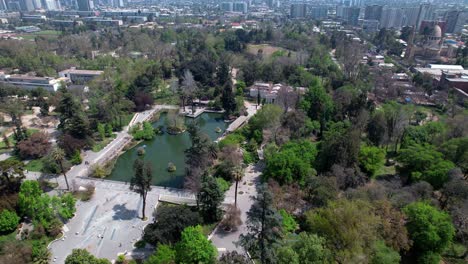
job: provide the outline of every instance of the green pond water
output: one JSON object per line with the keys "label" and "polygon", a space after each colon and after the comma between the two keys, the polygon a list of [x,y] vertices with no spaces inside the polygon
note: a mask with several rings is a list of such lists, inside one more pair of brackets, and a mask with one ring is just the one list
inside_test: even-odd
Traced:
{"label": "green pond water", "polygon": [[[118,158],[111,174],[107,179],[121,181],[129,182],[133,174],[133,164],[136,158],[142,158],[146,161],[150,161],[153,167],[153,185],[178,188],[183,187],[184,176],[185,172],[185,156],[184,152],[190,145],[189,133],[185,132],[177,135],[171,135],[167,133],[160,135],[156,135],[154,139],[142,142],[133,148],[125,152]],[[224,122],[221,114],[211,113],[205,113],[194,119],[190,118],[186,118],[186,123],[196,121],[201,131],[209,136],[213,140],[217,139],[224,132],[228,125]],[[157,127],[161,125],[165,127],[166,114],[163,113],[157,122],[153,123],[153,127]],[[141,146],[146,146],[145,149],[146,152],[144,156],[137,156],[137,149]],[[171,173],[166,170],[170,162],[176,165],[177,170]],[[217,134],[215,130],[218,126],[223,131]]]}

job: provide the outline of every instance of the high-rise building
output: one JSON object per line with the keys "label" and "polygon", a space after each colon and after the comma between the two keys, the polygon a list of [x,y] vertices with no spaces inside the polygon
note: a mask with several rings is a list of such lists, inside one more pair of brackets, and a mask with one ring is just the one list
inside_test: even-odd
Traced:
{"label": "high-rise building", "polygon": [[324,19],[328,17],[328,7],[326,6],[315,6],[309,8],[310,12],[310,15],[312,19],[319,20]]}
{"label": "high-rise building", "polygon": [[360,13],[360,8],[358,7],[354,7],[338,6],[337,11],[337,17],[342,19],[342,20],[346,22],[350,25],[357,26],[358,24],[359,17]]}
{"label": "high-rise building", "polygon": [[461,33],[463,29],[464,29],[467,24],[468,26],[468,11],[463,11],[458,14],[457,21],[454,27],[453,33]]}
{"label": "high-rise building", "polygon": [[419,29],[422,21],[425,20],[434,20],[434,6],[433,6],[430,4],[424,4],[420,5],[418,17],[416,25],[416,28]]}
{"label": "high-rise building", "polygon": [[34,0],[20,0],[19,2],[20,10],[23,11],[33,11],[35,8],[33,1]]}
{"label": "high-rise building", "polygon": [[363,6],[363,5],[365,1],[363,0],[342,0],[341,3],[343,6],[350,7],[359,7]]}
{"label": "high-rise building", "polygon": [[403,9],[403,22],[402,26],[409,26],[413,27],[416,26],[418,18],[419,11],[419,7],[408,7]]}
{"label": "high-rise building", "polygon": [[233,5],[233,11],[236,12],[247,13],[248,7],[246,2],[234,2]]}
{"label": "high-rise building", "polygon": [[305,18],[307,13],[307,5],[304,3],[292,3],[290,9],[290,17],[293,18]]}
{"label": "high-rise building", "polygon": [[228,12],[232,12],[233,10],[233,2],[222,2],[220,6],[221,11]]}
{"label": "high-rise building", "polygon": [[81,11],[92,11],[93,7],[93,3],[89,0],[77,0],[78,10]]}
{"label": "high-rise building", "polygon": [[[38,1],[40,0],[33,0],[36,2],[40,2],[40,6],[42,7],[35,7],[38,8],[42,8],[46,10],[61,10],[61,4],[59,0],[44,0]],[[39,3],[36,4],[39,5]]]}
{"label": "high-rise building", "polygon": [[8,10],[8,8],[6,0],[0,0],[0,10]]}
{"label": "high-rise building", "polygon": [[380,27],[383,28],[401,28],[403,24],[403,10],[400,8],[387,8],[383,9],[382,14],[380,21]]}
{"label": "high-rise building", "polygon": [[365,9],[364,19],[367,20],[380,20],[382,15],[383,7],[384,6],[378,5],[369,5],[371,6],[366,6]]}

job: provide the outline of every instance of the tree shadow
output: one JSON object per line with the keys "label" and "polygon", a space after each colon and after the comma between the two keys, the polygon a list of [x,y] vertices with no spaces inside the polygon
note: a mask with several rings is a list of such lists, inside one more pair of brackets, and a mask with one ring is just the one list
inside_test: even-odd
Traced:
{"label": "tree shadow", "polygon": [[114,211],[113,220],[131,220],[137,218],[138,218],[138,214],[137,210],[131,210],[126,208],[126,204],[116,204],[118,205],[114,205],[113,210]]}

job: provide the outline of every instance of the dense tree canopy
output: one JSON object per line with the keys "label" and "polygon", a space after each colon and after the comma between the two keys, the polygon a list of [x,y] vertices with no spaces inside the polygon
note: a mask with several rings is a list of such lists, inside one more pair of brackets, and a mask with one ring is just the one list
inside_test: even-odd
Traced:
{"label": "dense tree canopy", "polygon": [[[414,243],[414,247],[415,253],[423,259],[425,259],[434,254],[436,255],[442,253],[445,248],[449,245],[453,238],[455,230],[451,222],[450,216],[446,213],[435,208],[428,204],[421,202],[417,202],[409,205],[403,210],[408,217],[408,221],[407,225],[410,236]],[[433,262],[427,262],[420,260],[421,263],[435,263]]]}

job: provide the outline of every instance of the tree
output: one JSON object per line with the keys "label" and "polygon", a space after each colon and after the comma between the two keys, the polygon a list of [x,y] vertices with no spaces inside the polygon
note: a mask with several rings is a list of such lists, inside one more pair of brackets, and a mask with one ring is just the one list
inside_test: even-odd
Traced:
{"label": "tree", "polygon": [[190,207],[184,206],[174,206],[160,205],[155,216],[156,222],[149,224],[144,230],[143,238],[148,244],[157,245],[158,243],[165,244],[174,244],[180,240],[181,233],[187,226],[196,226],[202,222],[198,212],[192,211]]}
{"label": "tree", "polygon": [[4,210],[0,212],[0,234],[3,233],[8,233],[14,230],[15,230],[18,225],[20,219],[17,215],[15,211]]}
{"label": "tree", "polygon": [[330,202],[324,207],[306,212],[306,230],[317,234],[320,236],[327,238],[327,247],[332,251],[334,259],[339,263],[362,262],[357,259],[361,259],[363,254],[369,255],[373,244],[378,240],[378,229],[379,217],[373,213],[371,205],[367,202],[360,200],[350,201],[343,199]]}
{"label": "tree", "polygon": [[58,147],[53,149],[51,155],[55,162],[59,165],[60,169],[64,176],[67,187],[67,190],[71,190],[70,189],[66,173],[65,174],[64,163],[65,155],[64,151],[60,148],[59,149]]}
{"label": "tree", "polygon": [[322,141],[320,145],[319,162],[319,171],[326,171],[336,164],[344,167],[354,167],[358,161],[359,151],[360,147],[361,133],[359,129],[351,126],[349,122],[337,122],[331,124],[328,130],[324,132]]}
{"label": "tree", "polygon": [[97,129],[101,140],[104,140],[106,136],[105,125],[106,124],[98,123],[97,125]]}
{"label": "tree", "polygon": [[175,264],[176,254],[175,250],[169,245],[159,244],[157,246],[156,252],[147,259],[144,263],[145,264]]}
{"label": "tree", "polygon": [[286,238],[279,249],[278,256],[278,260],[284,259],[285,260],[278,263],[302,263],[313,264],[332,263],[331,258],[331,253],[326,246],[326,240],[322,237],[315,234],[307,234],[306,232],[302,232],[298,235],[291,235]]}
{"label": "tree", "polygon": [[371,176],[374,176],[378,169],[379,170],[384,164],[385,154],[384,150],[378,147],[368,146],[364,145],[360,147],[359,158],[359,163],[362,169],[366,172]]}
{"label": "tree", "polygon": [[150,190],[151,192],[151,186],[153,175],[151,164],[150,162],[145,163],[140,159],[136,159],[133,165],[134,173],[135,173],[131,179],[130,184],[130,189],[135,192],[139,194],[143,198],[142,215],[142,219],[145,220],[146,218],[145,214],[146,202],[147,195]]}
{"label": "tree", "polygon": [[39,106],[40,106],[40,114],[43,116],[48,116],[49,114],[49,109],[50,105],[49,104],[45,99],[41,97],[42,99]]}
{"label": "tree", "polygon": [[227,58],[223,58],[225,59],[222,59],[218,67],[216,74],[217,79],[217,83],[219,86],[223,86],[224,85],[228,82],[230,81],[230,72],[229,65],[227,61]]}
{"label": "tree", "polygon": [[71,218],[75,212],[75,205],[76,201],[71,194],[66,194],[60,197],[56,196],[50,196],[43,193],[37,181],[27,180],[22,183],[18,197],[18,203],[19,211],[23,217],[25,216],[45,227],[46,231],[52,236],[54,237],[60,233],[63,223],[57,218],[60,217],[65,220],[67,220]]}
{"label": "tree", "polygon": [[312,86],[308,90],[304,96],[302,103],[302,108],[312,120],[320,121],[320,135],[322,135],[325,129],[327,121],[329,121],[332,116],[333,109],[334,107],[333,102],[330,96],[326,91],[324,87],[316,80]]}
{"label": "tree", "polygon": [[24,171],[24,163],[18,160],[14,159],[8,159],[6,160],[0,161],[0,187],[1,193],[14,193],[18,192],[21,184],[21,180],[25,178]]}
{"label": "tree", "polygon": [[273,245],[280,240],[281,234],[281,226],[282,224],[281,217],[272,205],[273,199],[272,195],[269,191],[267,185],[263,184],[258,189],[257,196],[253,198],[254,202],[247,214],[247,226],[248,234],[240,234],[239,243],[254,256],[260,259],[262,264],[274,262],[275,256]]}
{"label": "tree", "polygon": [[211,242],[203,234],[201,226],[192,226],[184,229],[181,235],[181,241],[176,244],[176,259],[178,263],[199,263],[214,264],[216,259],[217,251]]}
{"label": "tree", "polygon": [[463,174],[466,176],[468,172],[468,137],[464,137],[462,138],[457,138],[451,139],[443,143],[440,147],[440,151],[444,154],[445,158],[453,162],[456,166],[460,168]]}
{"label": "tree", "polygon": [[90,264],[108,264],[112,263],[108,260],[103,258],[99,259],[92,255],[85,249],[73,249],[71,254],[67,256],[65,260],[65,264],[85,264],[83,263]]}
{"label": "tree", "polygon": [[378,240],[374,245],[370,263],[373,264],[391,264],[400,263],[401,258],[398,252],[391,248],[385,245],[384,241]]}
{"label": "tree", "polygon": [[264,179],[273,178],[281,184],[288,184],[297,183],[300,185],[304,185],[307,178],[315,174],[316,173],[312,166],[314,163],[318,152],[315,144],[307,140],[302,140],[298,141],[291,141],[282,146],[279,152],[265,155],[266,167],[263,175]]}
{"label": "tree", "polygon": [[403,132],[405,127],[408,123],[408,118],[407,114],[405,110],[401,105],[394,101],[391,101],[383,105],[384,116],[386,121],[387,133],[387,138],[389,141],[387,144],[387,148],[390,143],[394,142],[395,146],[394,150],[396,153],[399,140]]}
{"label": "tree", "polygon": [[89,134],[89,122],[86,115],[83,110],[82,107],[73,96],[65,87],[61,87],[59,91],[61,95],[61,98],[56,109],[59,114],[60,123],[58,128],[63,132],[69,134],[74,137],[80,139],[86,139]]}
{"label": "tree", "polygon": [[51,147],[51,143],[49,141],[49,134],[42,132],[36,132],[26,139],[21,141],[17,144],[17,148],[22,159],[30,158],[35,159],[40,158],[46,155],[49,151]]}
{"label": "tree", "polygon": [[411,238],[414,242],[413,247],[414,252],[423,257],[428,253],[437,254],[441,254],[451,242],[455,233],[455,229],[448,214],[435,208],[427,203],[421,202],[414,202],[405,207],[403,211],[408,217],[407,227]]}
{"label": "tree", "polygon": [[42,206],[40,198],[43,193],[39,186],[39,182],[35,181],[28,180],[23,182],[20,188],[18,204],[19,208],[19,212],[24,216],[30,217],[30,218],[34,219],[40,214],[45,213],[36,210]]}
{"label": "tree", "polygon": [[380,111],[375,111],[373,115],[372,115],[368,125],[368,137],[371,142],[376,146],[380,146],[385,142],[387,133],[387,125],[385,117],[385,113],[383,111],[379,110]]}
{"label": "tree", "polygon": [[449,179],[448,172],[456,166],[450,161],[444,160],[442,153],[436,151],[434,147],[430,145],[423,145],[415,144],[407,147],[408,148],[401,149],[397,159],[400,162],[399,171],[409,177],[410,181],[414,182],[422,180],[429,182],[435,189],[441,188]]}
{"label": "tree", "polygon": [[399,210],[393,207],[391,203],[386,200],[374,202],[375,214],[380,217],[381,221],[378,228],[379,232],[385,243],[387,245],[397,252],[405,252],[409,250],[412,244],[411,240],[410,240],[408,235],[408,231],[405,225],[406,221],[406,216]]}
{"label": "tree", "polygon": [[215,157],[217,152],[215,146],[207,135],[202,133],[196,123],[188,124],[188,131],[191,141],[191,145],[185,152],[186,174],[185,182],[184,187],[190,190],[195,193],[199,193],[201,186],[201,177],[205,172],[208,167],[212,165],[214,157]]}
{"label": "tree", "polygon": [[413,144],[434,144],[437,140],[442,138],[444,130],[444,125],[440,122],[430,122],[420,126],[411,126],[407,127],[403,133],[401,141],[401,149]]}
{"label": "tree", "polygon": [[225,116],[228,117],[235,111],[237,107],[234,92],[233,94],[233,89],[231,81],[227,81],[223,88],[221,98],[221,100],[223,108],[226,112],[225,111]]}
{"label": "tree", "polygon": [[7,149],[11,148],[11,146],[10,139],[8,138],[6,133],[3,133],[3,141],[5,145],[5,146]]}
{"label": "tree", "polygon": [[282,218],[282,228],[284,232],[293,232],[298,229],[298,225],[293,216],[288,213],[285,209],[281,209],[278,211]]}
{"label": "tree", "polygon": [[185,69],[184,74],[182,81],[182,85],[180,86],[179,95],[180,98],[182,103],[182,106],[185,112],[185,106],[187,101],[192,103],[192,114],[194,111],[194,104],[195,94],[197,89],[197,85],[190,70],[186,70]]}
{"label": "tree", "polygon": [[232,177],[235,181],[235,201],[234,206],[237,207],[237,196],[238,184],[242,179],[244,175],[244,170],[243,168],[239,166],[235,166],[235,167],[232,172]]}
{"label": "tree", "polygon": [[227,231],[231,231],[232,230],[236,231],[238,226],[242,225],[241,215],[241,211],[234,205],[229,205],[224,216],[224,217],[221,222],[221,226]]}
{"label": "tree", "polygon": [[203,217],[206,222],[213,222],[219,220],[221,213],[220,205],[221,205],[224,199],[224,194],[221,189],[214,177],[206,175],[202,176],[201,188],[197,196],[197,202],[201,216]]}

